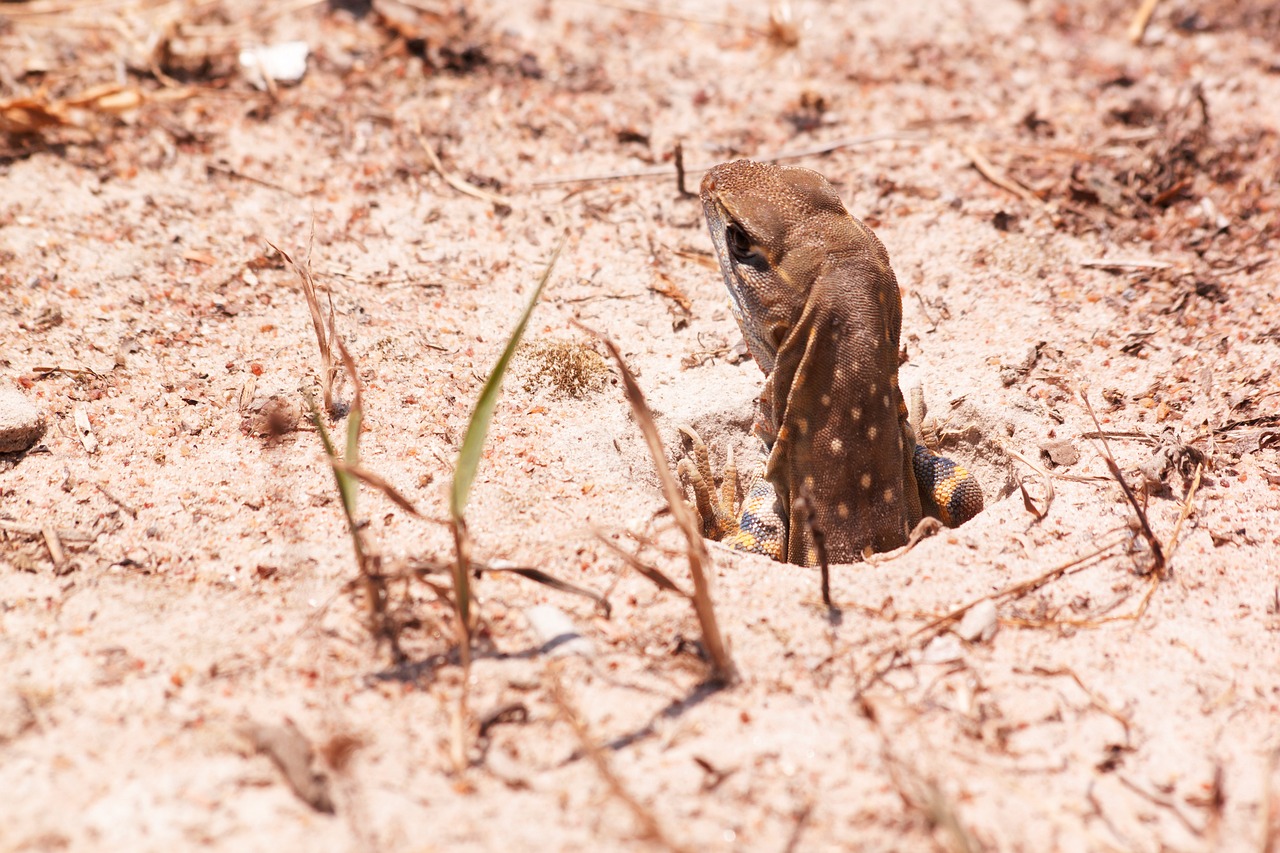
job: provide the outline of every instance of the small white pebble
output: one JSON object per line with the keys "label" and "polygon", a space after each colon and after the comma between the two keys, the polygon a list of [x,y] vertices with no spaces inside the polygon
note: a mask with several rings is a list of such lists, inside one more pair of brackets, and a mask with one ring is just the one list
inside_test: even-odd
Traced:
{"label": "small white pebble", "polygon": [[998,624],[996,604],[988,598],[976,604],[967,611],[953,630],[957,636],[968,642],[987,642],[995,635]]}
{"label": "small white pebble", "polygon": [[944,664],[962,660],[964,655],[963,647],[957,637],[947,634],[942,634],[932,640],[925,648],[921,656],[920,662],[924,664]]}
{"label": "small white pebble", "polygon": [[554,606],[544,604],[525,609],[524,614],[532,630],[545,653],[552,657],[575,655],[590,657],[595,654],[594,644],[581,633],[568,615]]}

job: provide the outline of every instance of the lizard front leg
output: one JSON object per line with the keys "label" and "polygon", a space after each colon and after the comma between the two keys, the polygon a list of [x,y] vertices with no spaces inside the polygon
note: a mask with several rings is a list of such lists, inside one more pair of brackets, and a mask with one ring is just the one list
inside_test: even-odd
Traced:
{"label": "lizard front leg", "polygon": [[910,457],[918,487],[924,515],[937,518],[950,528],[955,528],[970,520],[984,509],[984,498],[981,488],[971,472],[949,458],[935,454],[929,447],[925,435],[931,435],[936,439],[937,428],[931,419],[925,419],[928,412],[921,385],[911,387],[907,400],[908,415],[903,424],[904,432],[914,440],[906,442],[908,447],[914,446]]}
{"label": "lizard front leg", "polygon": [[702,523],[704,536],[734,549],[768,556],[781,562],[785,557],[787,518],[780,508],[775,488],[764,476],[767,459],[764,449],[751,477],[745,497],[738,507],[739,481],[731,447],[723,472],[723,482],[718,496],[713,490],[714,482],[706,445],[691,427],[682,425],[678,429],[691,442],[693,458],[681,460],[677,472],[690,483],[695,495],[695,505]]}

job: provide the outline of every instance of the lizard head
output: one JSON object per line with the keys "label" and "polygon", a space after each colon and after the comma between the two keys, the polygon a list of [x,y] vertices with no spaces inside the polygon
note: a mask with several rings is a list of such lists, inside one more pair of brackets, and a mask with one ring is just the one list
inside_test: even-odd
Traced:
{"label": "lizard head", "polygon": [[771,374],[779,348],[802,314],[813,284],[832,246],[866,246],[868,231],[849,215],[835,190],[822,176],[811,170],[742,160],[717,166],[707,173],[701,185],[701,199],[720,267],[730,296],[732,310],[753,356],[766,375]]}

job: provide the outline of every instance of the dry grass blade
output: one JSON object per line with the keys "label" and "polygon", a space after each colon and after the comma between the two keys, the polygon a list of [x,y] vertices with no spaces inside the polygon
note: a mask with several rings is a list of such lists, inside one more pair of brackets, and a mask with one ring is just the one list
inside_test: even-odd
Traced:
{"label": "dry grass blade", "polygon": [[327,317],[320,307],[316,285],[308,264],[304,266],[296,263],[290,255],[268,240],[267,244],[283,258],[299,277],[312,321],[321,360],[321,385],[324,410],[332,416],[335,415],[333,390],[338,373],[338,368],[333,357],[333,340],[336,336],[334,322],[334,310],[331,295],[327,294],[329,311]]}
{"label": "dry grass blade", "polygon": [[597,533],[598,540],[612,551],[637,572],[648,579],[661,589],[678,594],[687,598],[692,599],[691,595],[682,589],[658,569],[643,562],[635,555],[614,543],[601,534]]}
{"label": "dry grass blade", "polygon": [[[1145,510],[1139,502],[1125,479],[1110,450],[1105,436],[1102,440],[1102,456],[1112,476],[1120,486],[1137,519],[1139,529],[1151,552],[1152,564],[1148,572],[1160,577],[1164,575],[1167,565],[1164,549],[1154,533]],[[1103,432],[1099,421],[1086,396],[1083,392],[1078,395],[1093,421],[1098,432]]]}
{"label": "dry grass blade", "polygon": [[502,353],[487,379],[478,397],[459,451],[450,492],[450,511],[457,553],[453,576],[456,606],[458,611],[461,651],[464,662],[469,663],[469,651],[471,622],[470,603],[471,596],[468,575],[470,563],[470,541],[466,531],[464,514],[506,371],[516,351],[534,309],[553,271],[567,236],[562,234]]}
{"label": "dry grass blade", "polygon": [[[1028,580],[1012,584],[997,592],[979,597],[935,618],[909,634],[902,640],[883,648],[872,656],[872,663],[863,670],[869,673],[859,688],[859,694],[889,671],[911,645],[936,636],[948,626],[959,621],[969,610],[986,600],[996,601],[1017,599],[1058,579],[1074,569],[1081,570],[1092,561],[1098,560],[1120,543],[1113,540],[1089,553],[1066,562]],[[881,663],[888,657],[889,664]]]}
{"label": "dry grass blade", "polygon": [[1068,619],[1055,617],[1039,619],[1019,618],[1010,618],[1005,620],[1007,624],[1030,628],[1038,628],[1048,626],[1082,628],[1096,628],[1108,624],[1127,621],[1131,622],[1136,621],[1144,615],[1155,590],[1159,586],[1160,578],[1152,576],[1141,599],[1133,611],[1117,615],[1076,619]]}
{"label": "dry grass blade", "polygon": [[654,815],[630,793],[614,771],[599,744],[594,741],[580,713],[571,701],[559,675],[559,666],[554,662],[546,668],[547,680],[552,700],[558,708],[561,718],[570,726],[578,740],[583,753],[587,756],[609,789],[610,793],[630,810],[640,827],[644,838],[673,851],[683,850],[669,839]]}
{"label": "dry grass blade", "polygon": [[1127,35],[1130,42],[1136,45],[1142,41],[1150,21],[1160,0],[1142,0],[1129,25]]}
{"label": "dry grass blade", "polygon": [[1193,510],[1194,504],[1194,498],[1200,484],[1203,470],[1203,463],[1198,463],[1196,467],[1192,482],[1185,497],[1178,520],[1170,537],[1167,557],[1171,559],[1177,547],[1182,526]]}
{"label": "dry grass blade", "polygon": [[92,485],[112,503],[122,510],[132,518],[137,519],[138,512],[136,508],[124,501],[111,491],[108,487],[101,483],[93,482]]}
{"label": "dry grass blade", "polygon": [[1112,476],[1120,486],[1130,506],[1134,510],[1139,529],[1151,552],[1152,558],[1151,566],[1145,573],[1152,573],[1158,576],[1162,576],[1167,567],[1164,549],[1154,533],[1145,510],[1124,478],[1117,464],[1110,455],[1104,455],[1104,461]]}
{"label": "dry grass blade", "polygon": [[381,476],[360,465],[353,465],[341,460],[334,459],[332,464],[336,468],[381,492],[398,507],[412,516],[420,519],[438,521],[438,523],[448,523],[435,519],[430,519],[420,513],[410,501]]}
{"label": "dry grass blade", "polygon": [[1022,480],[1019,478],[1019,488],[1023,497],[1024,505],[1037,521],[1042,520],[1046,517],[1055,497],[1053,479],[1045,467],[1022,453],[1006,445],[1002,445],[1005,452],[1025,465],[1038,475],[1044,485],[1045,492],[1043,500],[1043,507],[1037,507],[1034,501],[1028,493]]}
{"label": "dry grass blade", "polygon": [[665,450],[642,391],[614,343],[608,338],[579,324],[579,326],[602,342],[617,365],[623,380],[625,393],[639,427],[645,439],[671,513],[686,540],[686,553],[694,588],[692,601],[700,626],[703,641],[712,664],[711,681],[726,685],[736,683],[739,677],[719,630],[705,572],[710,566],[710,558],[698,524],[675,478],[667,466]]}
{"label": "dry grass blade", "polygon": [[63,574],[62,568],[67,564],[66,554],[56,528],[49,524],[41,525],[41,532],[56,574]]}
{"label": "dry grass blade", "polygon": [[[1131,731],[1132,721],[1126,716],[1115,709],[1088,687],[1075,671],[1067,667],[1053,668],[1036,666],[1031,669],[1032,674],[1054,677],[1063,676],[1071,678],[1090,700],[1091,704],[1098,710],[1117,721],[1123,727],[1125,734],[1125,742],[1128,743]],[[1015,672],[1023,671],[1015,668]]]}
{"label": "dry grass blade", "polygon": [[997,592],[977,598],[933,620],[929,623],[913,632],[910,637],[914,638],[929,633],[958,621],[973,607],[986,600],[1016,599],[1053,581],[1067,573],[1070,569],[1082,566],[1090,560],[1100,557],[1116,545],[1113,541],[1085,555],[1073,559],[1049,570],[1034,578],[1008,586]]}
{"label": "dry grass blade", "polygon": [[438,156],[423,134],[420,127],[415,127],[415,135],[420,145],[432,167],[451,187],[459,192],[477,199],[490,203],[499,208],[511,209],[513,205],[508,197],[481,189],[471,184],[445,169]]}
{"label": "dry grass blade", "polygon": [[339,456],[320,411],[313,398],[307,393],[306,398],[310,418],[319,435],[334,474],[360,574],[359,582],[366,598],[368,628],[376,640],[388,642],[394,660],[399,663],[407,659],[399,643],[399,632],[387,609],[386,581],[379,569],[379,560],[367,546],[357,516],[356,503],[360,481],[349,470],[358,467],[358,438],[363,411],[358,404],[353,406],[349,416],[345,459]]}
{"label": "dry grass blade", "polygon": [[517,575],[566,593],[582,596],[594,601],[600,610],[606,618],[610,616],[612,611],[612,606],[606,597],[592,590],[564,581],[538,569],[527,567],[503,567],[487,566],[480,569],[483,573],[509,573]]}
{"label": "dry grass blade", "polygon": [[[1104,544],[1088,554],[1075,558],[1032,579],[1011,585],[989,596],[993,600],[1016,599],[1036,590],[1064,575],[1071,570],[1083,568],[1089,562],[1102,557],[1119,543],[1113,541]],[[980,599],[968,605],[965,610],[977,603]]]}
{"label": "dry grass blade", "polygon": [[1183,813],[1181,808],[1176,801],[1167,796],[1150,790],[1132,780],[1122,773],[1116,773],[1115,777],[1118,782],[1134,793],[1156,806],[1165,809],[1170,813],[1194,836],[1203,837],[1205,828],[1196,825]]}
{"label": "dry grass blade", "polygon": [[1024,186],[1007,177],[973,146],[966,146],[963,150],[964,155],[969,158],[972,164],[984,178],[996,186],[1005,190],[1017,196],[1039,210],[1046,211],[1050,208],[1046,203]]}
{"label": "dry grass blade", "polygon": [[366,597],[368,628],[377,640],[388,642],[394,661],[402,662],[406,657],[399,643],[399,629],[387,609],[388,597],[385,578],[380,569],[380,558],[372,552],[365,541],[357,516],[357,503],[360,479],[353,471],[359,470],[359,444],[363,413],[362,387],[354,360],[342,340],[336,333],[333,307],[330,299],[327,321],[320,310],[314,281],[307,267],[295,263],[287,253],[272,245],[301,278],[320,348],[324,377],[322,383],[326,396],[326,410],[333,415],[331,389],[338,369],[333,363],[333,348],[336,348],[353,390],[353,402],[348,414],[345,446],[340,454],[330,435],[320,411],[310,393],[304,393],[310,418],[320,437],[335,478],[360,574],[360,584]]}

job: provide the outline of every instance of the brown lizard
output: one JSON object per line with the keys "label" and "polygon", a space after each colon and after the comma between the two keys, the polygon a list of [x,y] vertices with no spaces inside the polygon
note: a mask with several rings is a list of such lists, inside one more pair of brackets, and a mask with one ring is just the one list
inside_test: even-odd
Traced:
{"label": "brown lizard", "polygon": [[935,517],[954,527],[982,510],[982,491],[967,470],[917,444],[898,379],[901,296],[886,250],[870,228],[849,214],[832,186],[815,171],[743,161],[713,167],[701,184],[701,200],[734,313],[752,356],[767,377],[754,430],[763,443],[764,458],[738,514],[733,507],[736,478],[731,460],[726,467],[726,487],[719,503],[710,496],[711,475],[706,450],[693,432],[695,464],[682,463],[680,470],[692,480],[706,534],[734,547],[802,565],[817,565],[821,545],[831,563],[851,562],[904,545],[922,517]]}

